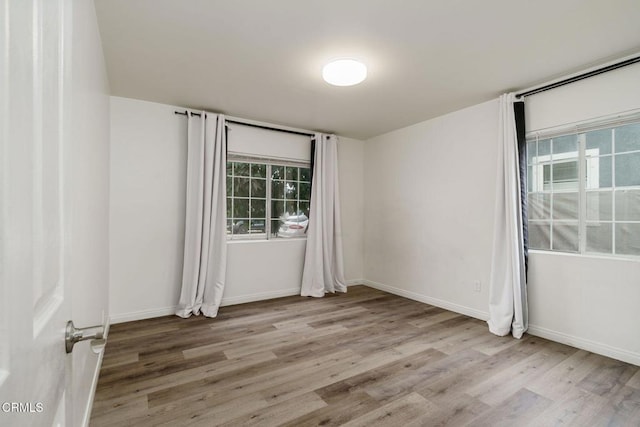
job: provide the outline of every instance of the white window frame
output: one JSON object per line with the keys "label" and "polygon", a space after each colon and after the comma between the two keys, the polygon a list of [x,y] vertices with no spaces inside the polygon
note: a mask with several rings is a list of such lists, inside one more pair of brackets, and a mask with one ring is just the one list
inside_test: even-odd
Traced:
{"label": "white window frame", "polygon": [[[298,237],[289,237],[285,238],[281,237],[273,236],[271,232],[271,226],[273,219],[271,214],[272,196],[272,166],[278,166],[304,168],[310,169],[310,162],[308,162],[271,157],[265,157],[241,155],[233,153],[228,153],[226,163],[246,163],[261,164],[266,166],[266,184],[265,213],[266,217],[265,222],[265,233],[253,233],[239,234],[227,233],[227,241],[241,241],[296,240],[306,239],[306,235]],[[227,199],[235,197],[231,194],[226,194]],[[298,176],[298,184],[306,181],[300,181]],[[225,179],[229,178],[228,177],[225,170]],[[297,201],[300,201],[299,194]],[[232,189],[234,184],[232,180]],[[253,199],[249,196],[249,200]]]}
{"label": "white window frame", "polygon": [[[616,223],[623,223],[640,224],[640,221],[631,220],[619,221],[615,220],[616,191],[621,189],[630,190],[640,190],[640,185],[632,186],[617,186],[615,180],[615,155],[640,153],[640,149],[616,153],[615,148],[615,132],[613,132],[611,143],[611,153],[600,155],[599,149],[586,149],[586,133],[597,130],[609,130],[629,124],[640,124],[640,112],[627,117],[623,120],[615,120],[607,119],[600,122],[584,123],[579,127],[575,125],[572,132],[566,132],[568,128],[527,133],[527,143],[533,140],[551,139],[571,135],[577,135],[578,151],[532,157],[531,164],[531,175],[527,178],[534,181],[530,191],[527,187],[527,199],[532,194],[550,194],[550,217],[541,219],[528,219],[530,223],[548,223],[550,227],[550,249],[531,248],[534,251],[569,253],[580,255],[640,259],[640,255],[620,254],[616,253]],[[575,159],[577,155],[578,165],[578,188],[570,192],[577,191],[579,204],[578,217],[578,252],[572,252],[553,249],[553,229],[554,223],[560,223],[564,221],[575,222],[575,220],[558,220],[553,218],[553,194],[567,191],[567,189],[555,190],[552,185],[550,189],[544,189],[544,166],[560,163],[565,159]],[[611,224],[611,252],[595,252],[587,250],[586,233],[588,224],[597,222]],[[596,191],[611,192],[611,220],[591,219],[587,220],[587,193]],[[612,180],[611,187],[599,188],[599,162],[601,157],[610,158]],[[551,181],[553,184],[553,177],[551,172]]]}

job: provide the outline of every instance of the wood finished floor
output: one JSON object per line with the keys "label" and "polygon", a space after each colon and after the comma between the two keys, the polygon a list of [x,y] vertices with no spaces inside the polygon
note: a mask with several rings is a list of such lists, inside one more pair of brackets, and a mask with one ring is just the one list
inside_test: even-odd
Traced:
{"label": "wood finished floor", "polygon": [[640,426],[640,367],[528,335],[521,340],[491,335],[482,321],[362,286],[354,286],[347,293],[318,299],[291,297],[222,308],[216,320],[199,317],[184,319],[172,316],[113,325],[110,332],[93,407],[91,426],[144,426],[283,425],[294,426],[337,425],[360,426],[526,426]]}

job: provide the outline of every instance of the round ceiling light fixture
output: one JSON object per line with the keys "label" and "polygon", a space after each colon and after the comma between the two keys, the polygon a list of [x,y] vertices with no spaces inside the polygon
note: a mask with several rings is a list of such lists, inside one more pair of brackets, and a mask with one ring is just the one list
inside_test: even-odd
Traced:
{"label": "round ceiling light fixture", "polygon": [[328,83],[337,86],[350,86],[358,84],[365,80],[367,76],[367,67],[363,63],[353,59],[338,59],[326,64],[323,68],[322,75],[324,80]]}

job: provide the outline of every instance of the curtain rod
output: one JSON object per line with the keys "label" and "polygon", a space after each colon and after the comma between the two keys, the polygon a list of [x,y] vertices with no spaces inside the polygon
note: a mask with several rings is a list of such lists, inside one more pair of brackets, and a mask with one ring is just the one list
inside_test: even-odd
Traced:
{"label": "curtain rod", "polygon": [[553,83],[520,93],[515,95],[516,98],[524,97],[537,94],[549,90],[553,89],[588,78],[611,71],[630,65],[640,62],[640,56],[637,56],[590,71]]}
{"label": "curtain rod", "polygon": [[[226,120],[227,123],[232,123],[252,127],[281,132],[300,135],[312,137],[316,134],[311,133],[279,128],[256,124],[252,123],[248,123],[234,120]],[[174,114],[182,115],[187,116],[187,111],[182,112],[180,111],[174,111]],[[199,117],[202,115],[198,113],[191,113],[191,114]]]}

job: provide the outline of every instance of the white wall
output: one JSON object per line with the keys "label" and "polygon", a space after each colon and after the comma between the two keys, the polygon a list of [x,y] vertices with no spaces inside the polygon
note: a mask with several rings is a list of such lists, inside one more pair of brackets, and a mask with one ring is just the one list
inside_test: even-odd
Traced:
{"label": "white wall", "polygon": [[[365,234],[364,238],[365,276],[368,284],[395,293],[481,318],[487,318],[488,294],[486,285],[489,279],[495,193],[498,102],[494,100],[392,132],[372,139],[365,142]],[[474,283],[480,280],[481,290],[476,293]]]}
{"label": "white wall", "polygon": [[339,177],[340,193],[344,259],[345,263],[345,277],[348,283],[361,283],[364,277],[364,219],[365,215],[364,206],[364,141],[355,139],[340,137],[338,147]]}
{"label": "white wall", "polygon": [[[186,117],[173,114],[177,107],[124,98],[111,97],[111,225],[110,274],[111,278],[110,311],[112,321],[116,322],[170,314],[178,300],[181,280],[184,237],[184,227],[186,160]],[[228,242],[227,281],[222,303],[226,305],[299,293],[305,240],[288,240],[284,241]],[[363,193],[362,141],[342,137],[339,145],[342,213],[344,230],[345,267],[347,279],[358,281],[363,278],[362,263],[362,242],[363,228],[362,215]]]}
{"label": "white wall", "polygon": [[[574,255],[532,251],[530,258],[529,295],[530,301],[530,332],[539,335],[637,364],[640,364],[640,271],[640,260]],[[527,132],[533,132],[543,129],[620,113],[640,108],[640,63],[533,96],[526,100]]]}
{"label": "white wall", "polygon": [[530,333],[640,365],[640,311],[638,307],[640,300],[640,262],[600,257],[534,251],[530,255],[530,264],[528,288],[530,315]]}
{"label": "white wall", "polygon": [[[109,88],[102,48],[93,1],[73,2],[72,77],[71,97],[72,109],[70,144],[66,158],[65,183],[70,198],[67,205],[68,226],[66,232],[71,262],[66,275],[72,290],[72,318],[77,328],[103,324],[108,313],[109,289],[109,141],[110,132],[109,115]],[[73,396],[73,425],[87,425],[100,366],[100,357],[91,351],[88,343],[81,343],[74,346],[72,387],[68,392]]]}
{"label": "white wall", "polygon": [[184,233],[186,171],[186,117],[174,115],[175,108],[171,106],[115,97],[111,97],[111,195],[110,218],[110,314],[112,321],[127,320],[169,313],[177,303],[182,272]]}

